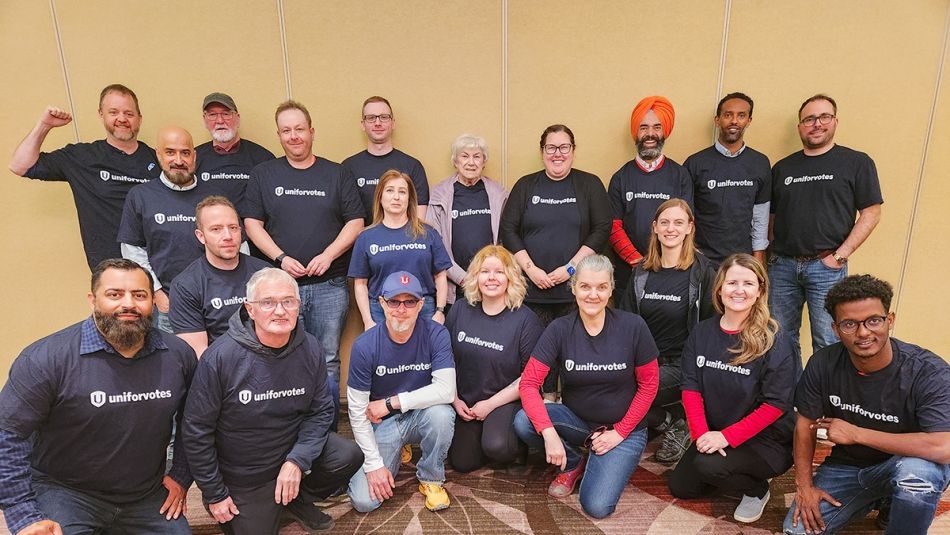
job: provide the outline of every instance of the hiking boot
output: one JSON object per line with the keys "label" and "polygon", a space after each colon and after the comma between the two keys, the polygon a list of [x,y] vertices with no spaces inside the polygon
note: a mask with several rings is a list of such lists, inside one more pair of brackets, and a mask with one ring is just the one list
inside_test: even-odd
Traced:
{"label": "hiking boot", "polygon": [[557,498],[564,498],[572,494],[576,485],[583,475],[586,465],[586,458],[582,458],[575,468],[567,471],[559,472],[549,486],[547,491],[550,496]]}
{"label": "hiking boot", "polygon": [[419,487],[419,491],[426,497],[425,502],[425,507],[431,511],[439,511],[450,507],[450,500],[448,495],[443,486],[433,483],[420,483]]}
{"label": "hiking boot", "polygon": [[308,530],[320,532],[332,529],[334,525],[334,521],[332,517],[322,511],[312,503],[304,502],[300,500],[292,500],[284,509],[288,514],[302,524]]}
{"label": "hiking boot", "polygon": [[655,454],[655,459],[659,462],[669,464],[675,463],[680,459],[691,444],[691,440],[689,430],[685,419],[679,419],[666,429],[663,438],[662,444]]}
{"label": "hiking boot", "polygon": [[756,521],[761,517],[766,506],[770,498],[770,492],[767,491],[763,497],[759,498],[743,495],[742,499],[734,512],[734,519],[740,522],[747,523],[751,523]]}
{"label": "hiking boot", "polygon": [[402,464],[409,464],[412,460],[413,453],[411,444],[404,444],[401,449],[400,458]]}

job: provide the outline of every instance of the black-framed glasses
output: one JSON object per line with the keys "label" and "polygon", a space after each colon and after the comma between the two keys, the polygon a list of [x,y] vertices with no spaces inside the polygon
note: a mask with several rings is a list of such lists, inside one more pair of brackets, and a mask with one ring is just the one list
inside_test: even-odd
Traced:
{"label": "black-framed glasses", "polygon": [[851,334],[857,331],[859,325],[863,324],[865,328],[871,331],[880,331],[887,323],[887,317],[883,316],[875,315],[860,321],[848,319],[835,323],[840,331],[847,334]]}
{"label": "black-framed glasses", "polygon": [[236,112],[227,111],[225,112],[216,112],[212,113],[208,112],[205,112],[204,115],[207,119],[217,120],[219,117],[224,120],[231,120],[234,116]]}
{"label": "black-framed glasses", "polygon": [[401,300],[393,299],[387,299],[383,298],[389,308],[393,310],[397,310],[401,304],[407,309],[413,309],[419,304],[421,300],[413,298]]}
{"label": "black-framed glasses", "polygon": [[573,150],[574,146],[573,144],[564,144],[560,145],[548,144],[544,145],[543,149],[546,154],[552,155],[559,151],[562,154],[569,154]]}
{"label": "black-framed glasses", "polygon": [[371,114],[367,115],[363,115],[363,120],[368,123],[374,123],[378,120],[383,123],[389,123],[393,118],[392,114]]}
{"label": "black-framed glasses", "polygon": [[602,425],[592,430],[585,440],[583,444],[585,448],[590,448],[594,439],[594,436],[603,433],[612,429],[612,426]]}
{"label": "black-framed glasses", "polygon": [[820,123],[822,125],[826,125],[832,122],[832,121],[836,116],[832,114],[825,113],[818,116],[809,116],[804,118],[800,120],[800,124],[809,127],[814,126],[816,122]]}
{"label": "black-framed glasses", "polygon": [[270,299],[265,299],[257,301],[247,301],[250,303],[258,305],[261,310],[268,312],[275,310],[278,304],[286,311],[293,311],[298,309],[300,305],[300,299],[293,297],[288,297],[280,300]]}

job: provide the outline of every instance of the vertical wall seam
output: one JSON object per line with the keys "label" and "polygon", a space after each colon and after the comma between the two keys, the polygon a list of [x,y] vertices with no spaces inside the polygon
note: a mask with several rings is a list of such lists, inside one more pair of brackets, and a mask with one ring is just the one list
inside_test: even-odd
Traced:
{"label": "vertical wall seam", "polygon": [[950,3],[948,3],[945,18],[943,47],[938,61],[936,81],[931,104],[915,190],[905,241],[900,271],[895,298],[896,302],[893,309],[898,313],[903,300],[902,297],[909,257],[916,221],[929,152],[934,126],[942,82],[944,67],[950,42]]}
{"label": "vertical wall seam", "polygon": [[281,42],[285,81],[286,99],[293,99],[289,55],[284,10],[283,0],[276,0],[276,4],[278,15],[279,30]]}
{"label": "vertical wall seam", "polygon": [[502,55],[501,82],[502,87],[501,96],[502,101],[501,118],[502,125],[501,154],[502,165],[501,174],[501,184],[507,188],[508,182],[508,125],[509,116],[508,99],[508,22],[509,4],[508,0],[502,0],[502,7],[501,27],[502,35],[501,51]]}
{"label": "vertical wall seam", "polygon": [[58,19],[55,6],[55,0],[49,0],[49,7],[59,56],[66,94],[69,111],[73,118],[72,123],[75,140],[76,144],[81,141],[76,111],[72,94],[69,75],[60,31],[58,23]]}
{"label": "vertical wall seam", "polygon": [[[724,7],[724,16],[721,43],[721,47],[719,67],[716,94],[713,109],[723,93],[723,84],[728,44],[728,40],[730,25],[732,0],[725,0]],[[715,142],[717,134],[715,124],[712,127],[712,138],[711,143]]]}

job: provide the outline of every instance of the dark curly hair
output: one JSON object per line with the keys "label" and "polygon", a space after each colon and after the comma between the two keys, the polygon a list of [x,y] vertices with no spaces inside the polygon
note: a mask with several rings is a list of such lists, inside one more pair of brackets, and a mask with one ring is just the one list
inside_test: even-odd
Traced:
{"label": "dark curly hair", "polygon": [[867,274],[849,276],[833,286],[828,292],[825,298],[825,310],[836,320],[835,310],[837,305],[850,302],[878,298],[888,313],[893,295],[892,286],[887,282]]}

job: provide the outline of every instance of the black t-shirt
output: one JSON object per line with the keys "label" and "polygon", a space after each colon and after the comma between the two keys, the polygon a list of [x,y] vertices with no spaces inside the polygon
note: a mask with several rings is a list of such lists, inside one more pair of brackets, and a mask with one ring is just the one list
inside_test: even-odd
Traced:
{"label": "black t-shirt", "polygon": [[487,399],[506,387],[519,377],[543,329],[539,319],[528,307],[522,306],[514,310],[506,308],[497,315],[489,316],[483,311],[481,303],[470,305],[466,300],[458,300],[449,310],[446,325],[451,337],[456,367],[458,397],[470,405]]}
{"label": "black t-shirt", "polygon": [[639,305],[639,312],[647,324],[659,350],[661,364],[678,365],[684,342],[688,334],[689,285],[690,271],[671,268],[664,268],[657,272],[649,272],[646,281],[644,294]]}
{"label": "black t-shirt", "polygon": [[37,162],[25,173],[27,177],[44,180],[68,182],[71,188],[78,215],[81,236],[87,262],[91,269],[104,259],[121,257],[120,248],[116,238],[126,197],[132,187],[158,177],[161,172],[154,149],[139,140],[137,150],[130,155],[110,145],[104,139],[89,143],[70,144],[52,152],[42,152]]}
{"label": "black t-shirt", "polygon": [[452,219],[452,251],[455,261],[463,270],[467,270],[472,258],[481,248],[494,242],[491,221],[491,214],[488,195],[483,181],[480,180],[470,187],[466,186],[459,181],[454,183],[453,209],[450,215]]}
{"label": "black t-shirt", "polygon": [[720,327],[720,316],[701,321],[685,342],[681,359],[682,389],[699,392],[703,396],[706,420],[710,430],[720,431],[738,422],[765,403],[786,412],[778,419],[746,442],[775,470],[784,470],[791,460],[794,425],[794,414],[792,410],[796,378],[799,374],[797,360],[789,338],[782,332],[777,333],[772,348],[764,355],[749,363],[742,365],[731,365],[735,355],[727,350],[738,346],[739,335],[725,333]]}
{"label": "black t-shirt", "polygon": [[717,264],[733,253],[752,253],[751,227],[754,206],[769,202],[771,195],[771,169],[769,161],[765,155],[746,146],[739,155],[730,158],[722,154],[713,146],[692,155],[683,164],[693,179],[694,191],[696,246]]}
{"label": "black t-shirt", "polygon": [[90,348],[90,343],[102,347],[103,342],[94,325],[86,325],[88,340],[83,335],[84,324],[93,320],[89,318],[29,345],[12,364],[8,381],[0,394],[0,427],[22,438],[33,437],[31,461],[35,476],[51,478],[59,483],[111,503],[129,503],[142,499],[159,488],[166,468],[166,450],[172,435],[172,418],[182,408],[197,362],[194,352],[186,343],[173,335],[152,328],[142,352],[129,359],[111,350]]}
{"label": "black t-shirt", "polygon": [[836,144],[826,153],[816,156],[806,156],[803,151],[796,152],[775,164],[772,173],[772,198],[770,208],[774,216],[772,249],[775,253],[786,256],[804,256],[816,254],[821,251],[835,249],[846,239],[854,225],[857,211],[883,202],[877,171],[873,160],[866,154]]}
{"label": "black t-shirt", "polygon": [[233,270],[222,270],[211,265],[204,255],[194,261],[174,279],[171,286],[169,318],[174,334],[184,333],[207,332],[209,344],[227,331],[229,318],[242,306],[246,299],[246,283],[255,272],[272,266],[264,261],[239,253],[239,265]]}
{"label": "black t-shirt", "polygon": [[[847,351],[840,342],[824,348],[814,354],[809,360],[796,390],[795,407],[801,415],[810,419],[817,419],[824,416],[842,419],[859,427],[892,433],[939,432],[950,431],[950,365],[940,357],[921,347],[890,338],[893,355],[892,362],[882,370],[869,374],[862,374],[854,367]],[[863,467],[880,463],[890,458],[891,454],[861,445],[835,445],[827,461]]]}
{"label": "black t-shirt", "polygon": [[[308,169],[297,169],[288,164],[286,156],[257,165],[252,171],[245,198],[245,217],[263,221],[265,229],[273,240],[284,252],[305,266],[335,240],[346,223],[364,216],[355,182],[350,174],[340,165],[319,157]],[[335,260],[322,276],[297,278],[299,284],[322,282],[345,275],[350,258],[348,251]]]}
{"label": "black t-shirt", "polygon": [[169,287],[175,277],[197,258],[204,254],[204,248],[195,235],[195,206],[206,197],[220,193],[213,185],[198,181],[194,188],[182,191],[173,190],[159,179],[132,189],[128,195],[117,239],[121,243],[144,247],[148,255],[150,265],[163,287]]}
{"label": "black t-shirt", "polygon": [[419,161],[397,149],[393,150],[386,154],[378,157],[364,150],[344,160],[341,165],[349,171],[358,188],[363,208],[364,218],[367,225],[373,222],[373,203],[376,187],[379,183],[379,179],[386,171],[394,169],[406,174],[411,178],[417,193],[417,201],[419,205],[426,206],[429,202],[429,188],[425,169]]}
{"label": "black t-shirt", "polygon": [[[612,425],[620,421],[627,412],[638,387],[634,369],[657,359],[658,351],[643,318],[634,314],[607,308],[604,328],[595,337],[588,334],[577,311],[556,319],[546,328],[531,356],[559,373],[562,387],[563,403],[582,419],[597,425]],[[636,429],[644,428],[646,421],[640,421]]]}
{"label": "black t-shirt", "polygon": [[196,147],[197,161],[196,177],[205,182],[211,181],[238,209],[239,213],[243,213],[243,206],[245,192],[252,168],[260,163],[275,159],[275,155],[267,149],[258,144],[246,139],[240,139],[236,151],[228,153],[220,153],[214,150],[212,141],[210,141]]}
{"label": "black t-shirt", "polygon": [[[545,175],[540,177],[532,193],[525,212],[522,217],[522,240],[534,264],[549,273],[559,267],[566,265],[578,250],[581,244],[578,229],[581,225],[580,216],[572,175],[568,174],[564,179],[552,180]],[[541,290],[526,276],[528,284],[527,301],[545,303],[572,302],[573,297],[567,284],[561,284],[546,290]]]}

